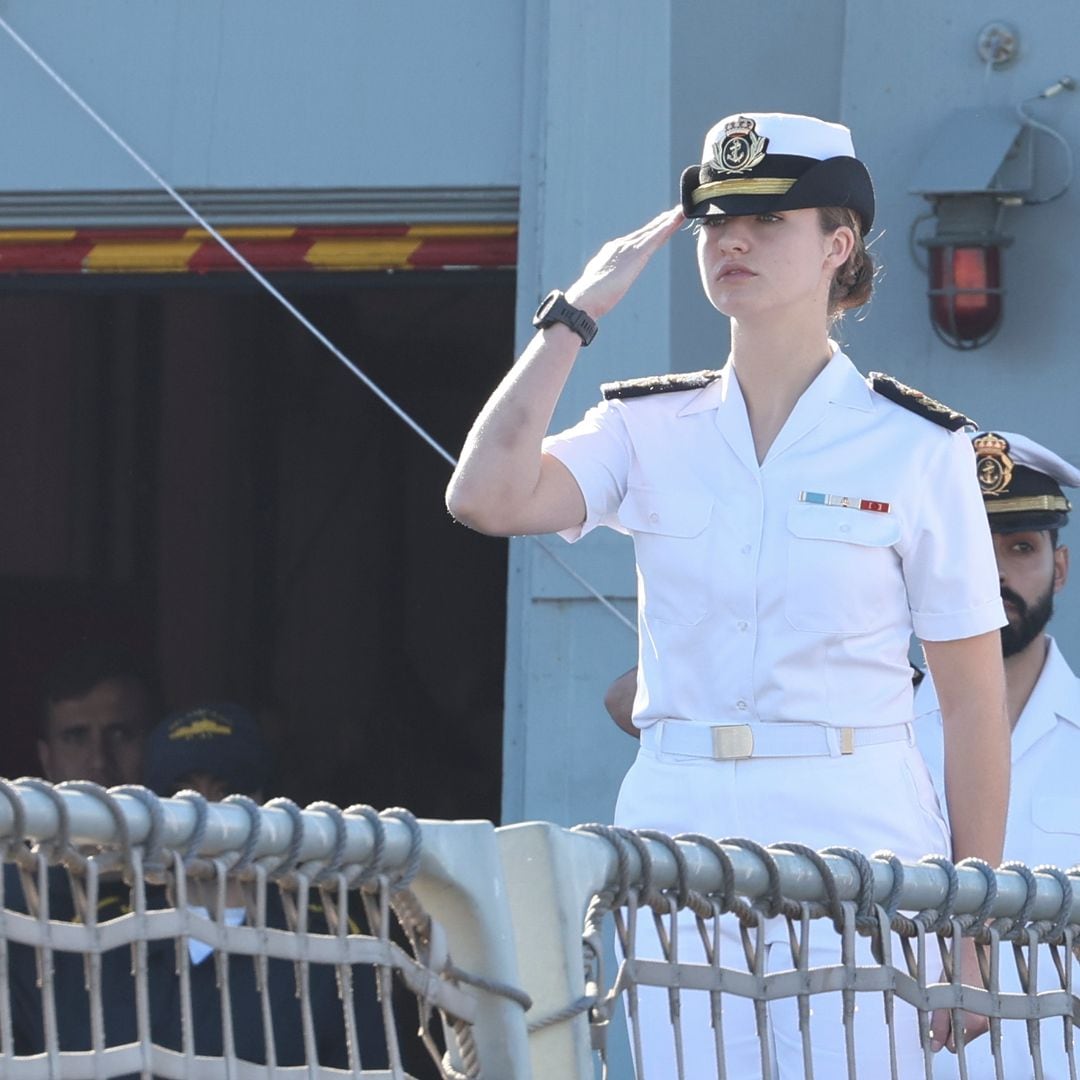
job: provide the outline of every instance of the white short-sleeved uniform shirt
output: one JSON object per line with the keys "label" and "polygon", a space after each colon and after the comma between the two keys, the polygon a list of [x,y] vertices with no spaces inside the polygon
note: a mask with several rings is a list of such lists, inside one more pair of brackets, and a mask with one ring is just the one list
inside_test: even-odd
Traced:
{"label": "white short-sleeved uniform shirt", "polygon": [[[1080,759],[1080,680],[1073,673],[1055,642],[1050,638],[1046,661],[1012,734],[1010,797],[1003,859],[1020,860],[1033,867],[1048,864],[1067,869],[1080,863],[1080,789],[1076,776],[1076,764]],[[943,812],[945,808],[943,731],[935,687],[929,675],[921,682],[915,697],[917,742],[927,763]]]}
{"label": "white short-sleeved uniform shirt", "polygon": [[[913,715],[907,648],[911,631],[928,640],[958,640],[1005,624],[991,540],[967,435],[951,432],[873,392],[845,355],[838,351],[799,400],[761,465],[757,461],[744,400],[731,364],[706,388],[602,402],[572,428],[546,439],[543,448],[569,468],[583,493],[588,513],[584,524],[562,534],[572,542],[602,524],[633,537],[638,569],[640,672],[634,719],[643,729],[662,717],[712,724],[799,721],[845,726],[869,726],[908,722]],[[804,491],[888,504],[887,512],[828,506],[799,500]]]}
{"label": "white short-sleeved uniform shirt", "polygon": [[[1003,859],[1022,861],[1031,867],[1054,864],[1064,871],[1080,863],[1080,792],[1076,780],[1076,763],[1080,758],[1080,682],[1052,639],[1044,666],[1012,734],[1010,798]],[[916,692],[916,740],[929,768],[941,807],[945,812],[943,729],[933,680],[925,678]],[[1021,1021],[1006,1023],[1003,1040],[1005,1075],[1011,1080],[1023,1080],[1034,1075],[1026,1032]],[[1046,1020],[1040,1025],[1044,1080],[1064,1080],[1071,1074],[1062,1041],[1060,1020]],[[991,1080],[996,1074],[985,1036],[968,1049],[968,1075],[974,1080]],[[1020,992],[1020,982],[1010,948],[1004,947],[1001,954],[1001,987],[1007,991]],[[1050,954],[1041,949],[1039,989],[1061,989]],[[935,1062],[935,1076],[954,1076],[944,1062]],[[1080,972],[1074,962],[1074,986],[1080,985]]]}

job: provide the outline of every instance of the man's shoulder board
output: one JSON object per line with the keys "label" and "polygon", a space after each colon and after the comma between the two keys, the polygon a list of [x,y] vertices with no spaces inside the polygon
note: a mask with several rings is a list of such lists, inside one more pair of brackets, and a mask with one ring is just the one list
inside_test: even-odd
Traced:
{"label": "man's shoulder board", "polygon": [[939,425],[955,431],[965,428],[978,429],[977,423],[967,416],[884,373],[871,372],[867,380],[873,390],[897,404]]}
{"label": "man's shoulder board", "polygon": [[698,372],[657,375],[602,384],[600,389],[605,400],[624,399],[677,391],[701,389],[717,379],[722,372],[715,370],[704,370]]}

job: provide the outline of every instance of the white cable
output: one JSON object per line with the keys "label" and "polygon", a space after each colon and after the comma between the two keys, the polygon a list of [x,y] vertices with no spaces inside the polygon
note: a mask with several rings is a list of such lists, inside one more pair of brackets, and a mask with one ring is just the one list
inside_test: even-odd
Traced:
{"label": "white cable", "polygon": [[[269,293],[399,418],[453,467],[458,461],[359,368],[262,274],[117,132],[16,32],[1,15],[0,28],[78,105],[81,110]],[[614,605],[537,537],[529,537],[554,561],[609,611],[635,634],[637,629]]]}
{"label": "white cable", "polygon": [[[1024,107],[1027,102],[1022,102],[1015,106],[1023,124],[1047,134],[1059,143],[1063,150],[1065,166],[1065,177],[1058,189],[1053,194],[1037,198],[1025,198],[1023,202],[1027,205],[1041,205],[1058,199],[1067,191],[1071,184],[1073,175],[1073,157],[1072,150],[1067,140],[1057,131],[1031,116]],[[1035,97],[1042,98],[1051,96],[1052,87]],[[1059,90],[1069,88],[1059,83],[1055,85]]]}
{"label": "white cable", "polygon": [[637,633],[637,626],[628,619],[605,597],[592,587],[590,583],[565,562],[538,537],[531,537],[547,555],[559,565],[622,623],[635,634]]}
{"label": "white cable", "polygon": [[89,117],[98,126],[192,218],[343,364],[351,371],[388,407],[452,466],[456,464],[454,457],[404,411],[362,371],[272,284],[129,144],[0,16],[0,26],[23,50]]}

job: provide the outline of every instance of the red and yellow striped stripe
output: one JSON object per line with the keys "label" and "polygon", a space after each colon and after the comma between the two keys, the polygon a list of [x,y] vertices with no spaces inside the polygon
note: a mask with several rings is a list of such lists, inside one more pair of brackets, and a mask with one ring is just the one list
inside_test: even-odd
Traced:
{"label": "red and yellow striped stripe", "polygon": [[[312,270],[319,271],[515,268],[517,255],[517,225],[448,224],[409,226],[275,227],[224,227],[220,231],[257,269],[268,272]],[[0,273],[205,273],[243,269],[204,229],[160,228],[156,229],[0,230]]]}

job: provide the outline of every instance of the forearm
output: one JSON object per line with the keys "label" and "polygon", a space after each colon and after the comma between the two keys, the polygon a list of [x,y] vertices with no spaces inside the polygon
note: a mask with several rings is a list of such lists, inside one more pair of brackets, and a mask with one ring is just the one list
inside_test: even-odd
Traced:
{"label": "forearm", "polygon": [[[972,681],[962,702],[952,704],[949,717],[942,708],[945,737],[945,782],[952,832],[952,858],[955,863],[970,857],[982,858],[994,868],[1001,864],[1009,792],[1010,734],[1004,703],[1004,681],[989,674],[985,680]],[[941,1009],[932,1016],[933,1049],[944,1046],[955,1052],[956,1044],[951,1014]],[[958,954],[962,980],[968,985],[982,986],[973,940],[964,939]],[[962,1024],[968,1042],[988,1030],[988,1020],[965,1012]]]}
{"label": "forearm", "polygon": [[1010,731],[1006,712],[999,632],[994,632],[964,641],[927,644],[927,653],[941,705],[944,734],[946,794],[953,836],[953,858],[980,857],[996,867],[1001,861],[1008,804],[1010,764]]}
{"label": "forearm", "polygon": [[1003,710],[995,715],[994,704],[988,701],[982,709],[957,718],[945,730],[953,729],[952,739],[946,733],[945,750],[945,781],[953,839],[953,858],[957,861],[967,857],[980,857],[996,867],[1001,862],[1008,806],[1010,765],[1008,724]]}
{"label": "forearm", "polygon": [[[575,331],[557,323],[536,335],[480,414],[468,436],[447,492],[447,506],[454,517],[478,530],[500,535],[556,531],[585,521],[585,501],[571,473],[555,459],[542,456],[541,443],[582,343]],[[617,304],[656,251],[670,238],[683,219],[680,207],[663,212],[641,228],[605,244],[586,265],[581,275],[566,292],[567,301],[597,321]]]}
{"label": "forearm", "polygon": [[468,435],[447,490],[447,507],[456,519],[481,531],[505,535],[526,530],[527,505],[537,490],[541,474],[541,442],[548,429],[556,405],[582,344],[577,334],[563,325],[556,325],[537,333],[483,408]]}

